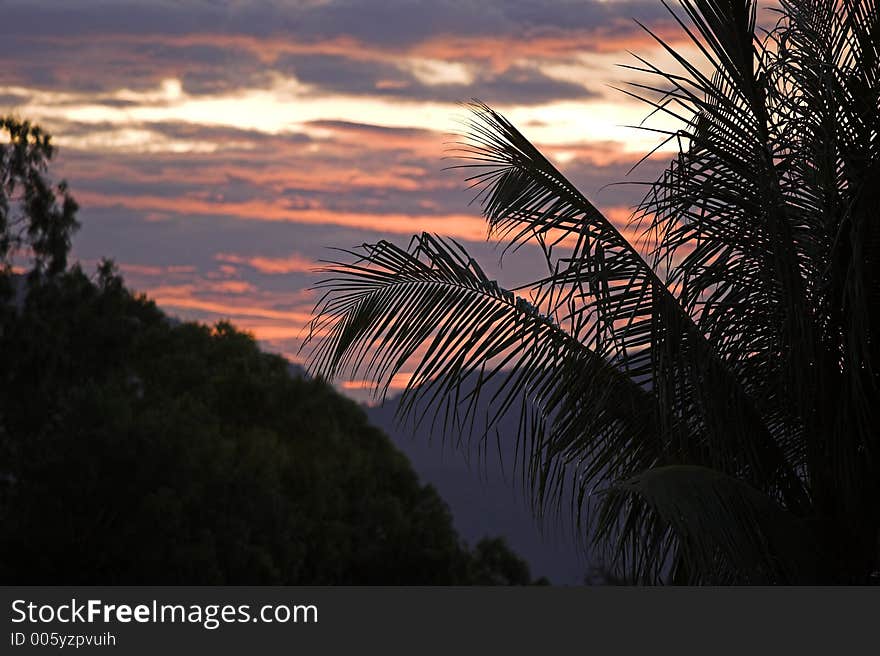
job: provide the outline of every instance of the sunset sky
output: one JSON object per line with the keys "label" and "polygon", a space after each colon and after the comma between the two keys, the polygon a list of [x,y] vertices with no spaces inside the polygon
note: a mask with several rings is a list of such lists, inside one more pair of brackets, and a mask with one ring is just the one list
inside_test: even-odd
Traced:
{"label": "sunset sky", "polygon": [[[624,179],[632,163],[658,142],[658,135],[624,127],[644,119],[649,109],[609,87],[633,77],[615,63],[635,64],[629,50],[660,61],[660,50],[631,18],[637,18],[672,40],[681,39],[659,1],[391,0],[29,0],[0,2],[0,112],[36,120],[52,131],[61,149],[54,175],[68,180],[81,207],[82,228],[75,241],[75,255],[90,270],[103,255],[115,259],[131,288],[147,293],[171,315],[211,322],[225,317],[254,334],[266,348],[298,361],[299,338],[312,310],[316,260],[332,256],[327,247],[348,247],[385,238],[405,243],[412,233],[426,230],[457,238],[503,282],[520,282],[539,271],[535,255],[522,250],[497,267],[500,249],[485,241],[486,227],[464,186],[462,171],[444,171],[444,153],[465,112],[459,103],[477,97],[504,113],[597,204],[622,224],[640,193],[636,187],[600,187]],[[634,180],[654,180],[668,154],[661,153],[629,177]],[[343,381],[351,393],[359,381]]]}

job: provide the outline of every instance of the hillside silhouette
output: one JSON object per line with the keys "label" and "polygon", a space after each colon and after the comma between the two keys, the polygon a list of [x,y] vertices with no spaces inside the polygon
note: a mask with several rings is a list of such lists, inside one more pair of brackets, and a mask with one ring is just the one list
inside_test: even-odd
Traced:
{"label": "hillside silhouette", "polygon": [[[380,430],[370,425],[361,409],[323,382],[301,378],[284,358],[262,352],[253,338],[225,322],[210,326],[170,319],[149,298],[129,291],[110,260],[102,262],[94,276],[67,262],[77,207],[63,183],[54,186],[45,172],[53,151],[48,135],[26,123],[3,119],[10,144],[0,143],[2,228],[0,243],[0,488],[0,582],[7,584],[313,584],[531,584],[530,568],[499,539],[483,539],[471,549],[457,535],[447,506],[431,486],[423,485],[405,457]],[[26,274],[14,273],[13,263],[27,260]]]}

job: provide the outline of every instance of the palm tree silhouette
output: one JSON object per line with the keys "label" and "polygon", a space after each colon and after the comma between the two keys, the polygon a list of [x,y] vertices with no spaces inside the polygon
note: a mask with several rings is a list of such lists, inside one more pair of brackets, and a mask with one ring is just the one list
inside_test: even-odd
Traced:
{"label": "palm tree silhouette", "polygon": [[657,81],[634,83],[625,92],[648,102],[657,112],[680,117],[684,128],[663,133],[680,151],[632,215],[647,243],[638,249],[505,118],[484,104],[474,101],[463,150],[491,234],[514,250],[528,242],[539,245],[548,263],[547,276],[514,291],[503,290],[456,242],[428,234],[416,235],[406,249],[384,241],[347,252],[351,260],[329,264],[309,336],[313,370],[330,379],[345,371],[375,379],[380,393],[408,361],[418,363],[401,404],[403,414],[429,406],[448,432],[474,420],[478,400],[494,379],[484,437],[504,412],[519,412],[522,470],[539,512],[568,500],[578,522],[606,552],[614,572],[640,583],[865,583],[877,576],[880,517],[880,208],[880,20],[875,0],[782,0],[773,29],[756,30],[756,2],[745,0],[682,0],[674,16],[703,61],[692,62],[645,28],[676,63],[676,72],[663,71],[641,58],[633,68]]}

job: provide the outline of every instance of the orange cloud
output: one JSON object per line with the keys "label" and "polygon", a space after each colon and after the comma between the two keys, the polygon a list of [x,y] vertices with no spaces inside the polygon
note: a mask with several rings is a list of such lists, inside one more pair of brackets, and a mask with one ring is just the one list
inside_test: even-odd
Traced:
{"label": "orange cloud", "polygon": [[[141,287],[140,291],[144,292],[164,310],[183,319],[213,322],[223,319],[232,320],[238,329],[251,333],[260,342],[292,345],[296,348],[306,334],[306,327],[311,319],[312,303],[303,301],[311,294],[306,290],[294,289],[287,293],[261,291],[246,281],[236,280],[213,280],[202,278],[194,278],[183,284],[168,283]],[[164,273],[168,270],[159,268]]]}
{"label": "orange cloud", "polygon": [[[237,285],[237,281],[207,281],[200,278],[185,284],[163,284],[143,289],[158,305],[163,306],[211,313],[223,317],[247,317],[295,322],[302,326],[311,319],[311,305],[303,307],[301,303],[306,294],[303,290],[294,290],[289,293],[255,292],[245,297],[240,295],[241,286]],[[293,309],[287,309],[293,301],[301,304]],[[234,283],[229,286],[223,283]]]}
{"label": "orange cloud", "polygon": [[132,210],[169,212],[178,215],[215,215],[230,216],[244,220],[283,222],[317,225],[338,225],[368,231],[410,235],[424,231],[433,232],[472,241],[483,241],[487,233],[486,224],[482,217],[463,214],[433,215],[375,214],[307,208],[298,209],[277,203],[256,200],[240,202],[214,202],[188,197],[179,198],[115,195],[87,191],[78,193],[78,198],[83,205],[106,208],[123,208]]}
{"label": "orange cloud", "polygon": [[[124,275],[128,275],[148,277],[175,276],[194,273],[196,269],[193,265],[169,265],[165,266],[124,263],[118,263],[118,266]],[[97,260],[81,260],[82,264],[93,265],[97,265]]]}
{"label": "orange cloud", "polygon": [[205,290],[213,292],[239,294],[249,293],[257,291],[255,286],[245,281],[237,280],[224,280],[222,281],[213,281],[204,285]]}
{"label": "orange cloud", "polygon": [[[552,60],[567,59],[579,53],[622,53],[654,47],[656,41],[630,21],[623,19],[591,29],[572,30],[548,29],[530,33],[526,39],[521,34],[469,35],[441,34],[421,41],[399,45],[370,43],[348,36],[341,36],[311,41],[299,39],[294,36],[259,37],[240,34],[197,33],[179,34],[101,34],[102,45],[124,46],[161,45],[172,48],[207,47],[246,52],[267,66],[271,66],[281,57],[287,55],[312,55],[335,56],[368,62],[399,63],[401,56],[444,61],[478,60],[490,63],[494,70],[504,70],[515,61],[523,58]],[[673,46],[686,40],[682,30],[669,19],[652,24],[652,30]],[[58,45],[76,45],[86,40],[93,46],[93,36],[66,36],[40,37],[40,41]]]}
{"label": "orange cloud", "polygon": [[214,256],[218,261],[236,264],[245,264],[265,274],[310,273],[316,268],[317,264],[313,261],[297,254],[292,254],[283,258],[275,258],[260,256],[246,257],[228,253],[220,253]]}
{"label": "orange cloud", "polygon": [[[624,29],[611,26],[601,26],[590,31],[568,32],[552,30],[544,34],[523,38],[512,35],[465,37],[443,35],[418,43],[407,53],[442,60],[478,59],[490,62],[496,72],[504,71],[514,62],[521,59],[544,60],[566,60],[580,53],[619,53],[623,56],[628,51],[642,51],[656,47],[656,41],[642,30],[630,28],[628,23]],[[686,38],[678,27],[670,23],[660,23],[651,27],[655,33],[672,45],[683,42]]]}
{"label": "orange cloud", "polygon": [[[341,387],[346,390],[373,390],[376,386],[376,382],[371,380],[345,380],[340,383]],[[412,378],[413,373],[400,372],[392,377],[389,385],[389,389],[396,390],[402,390],[406,388]]]}
{"label": "orange cloud", "polygon": [[132,274],[151,277],[164,275],[167,271],[164,267],[156,266],[121,263],[120,262],[119,267],[123,274]]}
{"label": "orange cloud", "polygon": [[[369,144],[360,144],[355,152],[349,144],[321,144],[322,153],[289,153],[275,164],[270,157],[236,158],[255,165],[227,164],[221,160],[188,158],[182,161],[169,158],[167,166],[154,170],[139,168],[135,162],[120,162],[118,158],[102,167],[100,163],[76,176],[79,181],[91,180],[124,179],[127,183],[148,184],[175,183],[185,182],[192,185],[217,186],[228,184],[230,180],[241,181],[279,191],[290,189],[326,192],[346,190],[379,188],[402,191],[426,191],[435,189],[461,187],[455,181],[431,175],[441,169],[442,143],[432,149],[425,147],[425,154],[438,162],[435,172],[418,166],[397,164],[393,160],[360,167],[339,160],[356,158]],[[412,148],[405,154],[410,157],[415,156],[419,143],[413,139]],[[330,148],[339,151],[326,161],[320,155],[331,155]]]}

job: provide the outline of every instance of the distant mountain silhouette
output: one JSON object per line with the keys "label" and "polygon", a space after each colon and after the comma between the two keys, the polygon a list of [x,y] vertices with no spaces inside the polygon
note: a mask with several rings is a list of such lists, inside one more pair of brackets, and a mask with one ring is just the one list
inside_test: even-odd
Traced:
{"label": "distant mountain silhouette", "polygon": [[[397,396],[386,400],[382,406],[364,408],[370,421],[385,432],[408,458],[424,483],[433,485],[450,507],[458,533],[472,545],[487,535],[502,535],[520,556],[527,560],[534,574],[544,576],[557,585],[582,585],[593,563],[579,551],[571,534],[571,522],[558,523],[548,519],[543,536],[523,494],[519,468],[515,470],[517,419],[513,412],[502,418],[498,426],[498,446],[493,432],[484,450],[479,447],[475,438],[469,448],[467,434],[456,444],[458,436],[441,436],[439,428],[431,435],[429,418],[415,433],[411,421],[403,425],[394,419],[401,397]],[[498,387],[490,382],[479,399],[477,416],[485,416],[489,400]],[[421,416],[425,409],[419,406],[414,416]],[[478,420],[475,433],[480,431]]]}
{"label": "distant mountain silhouette", "polygon": [[300,365],[295,363],[288,363],[287,369],[289,374],[292,378],[310,378],[306,369]]}

